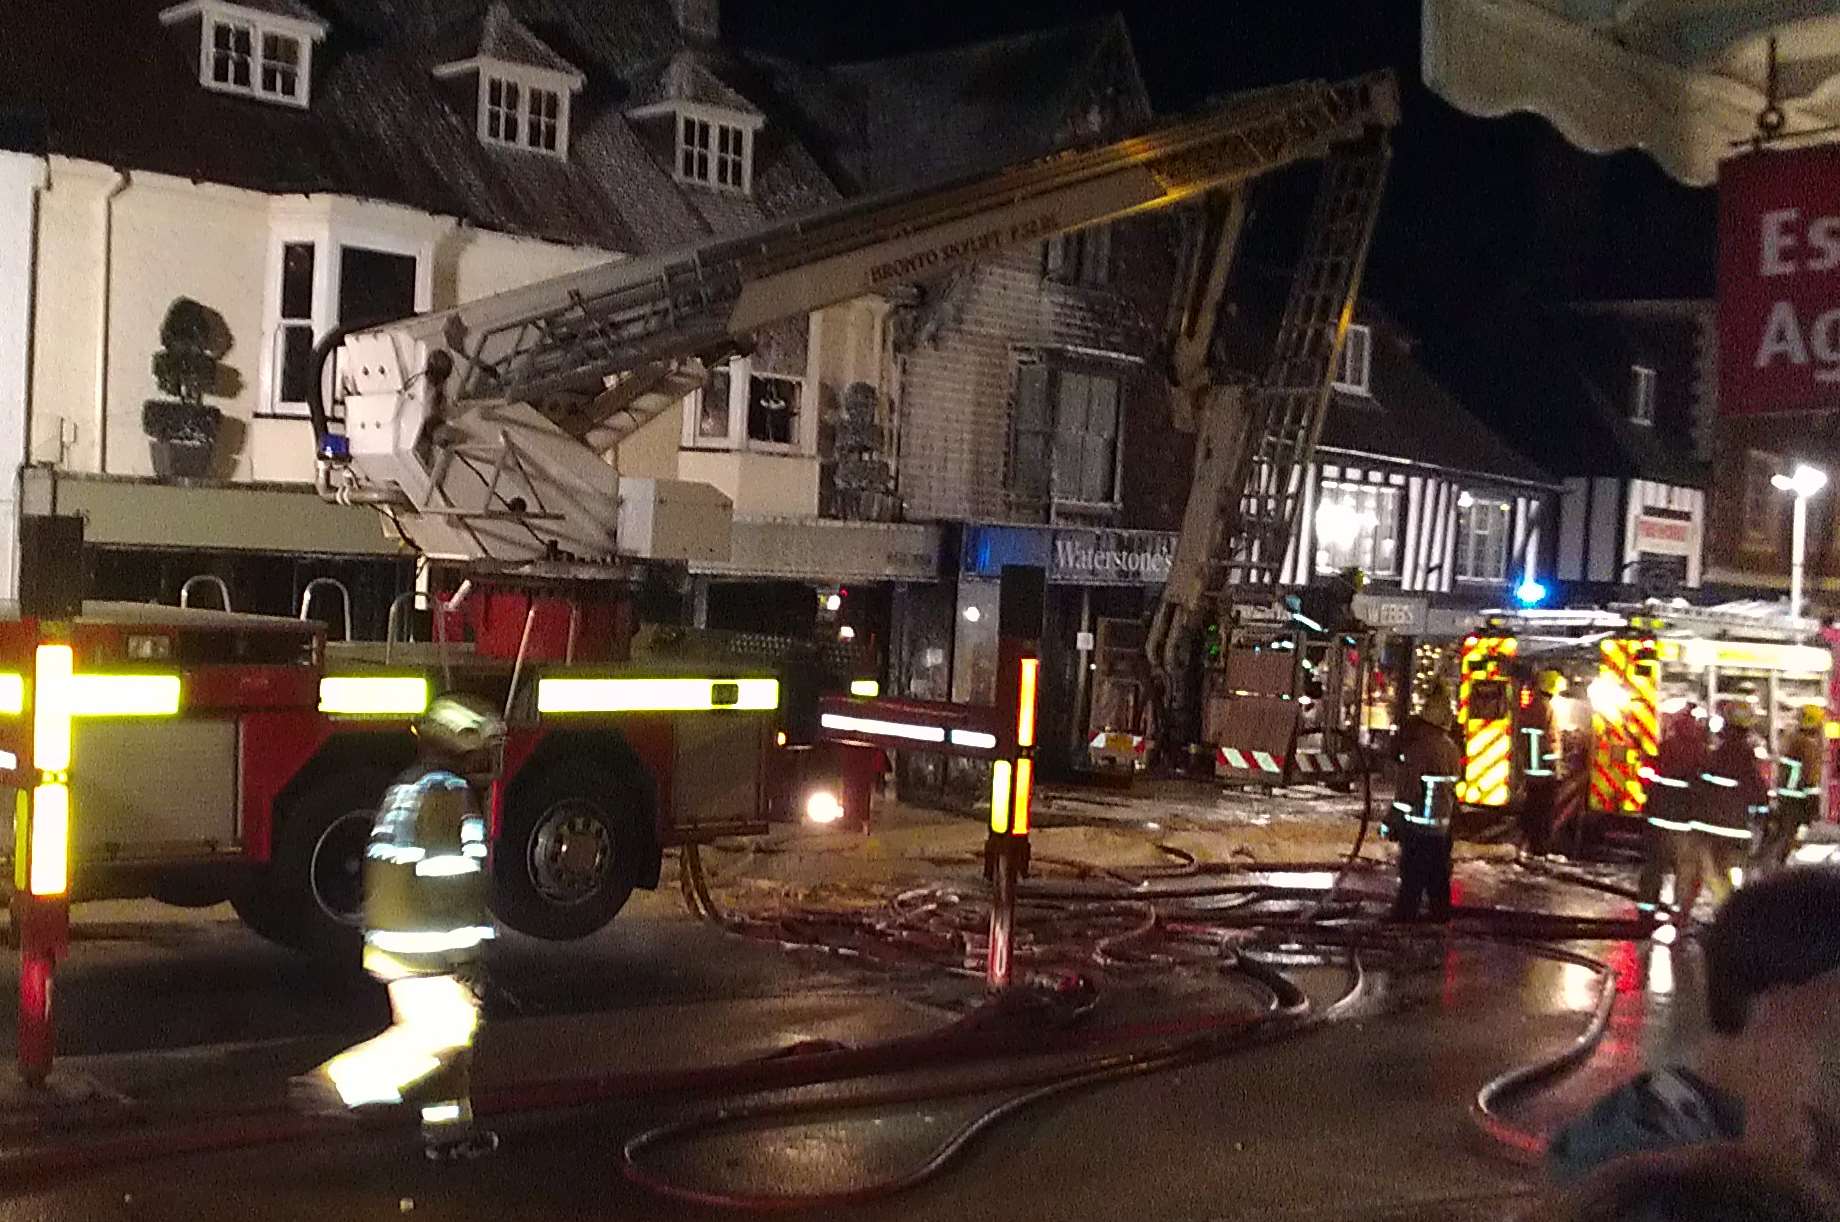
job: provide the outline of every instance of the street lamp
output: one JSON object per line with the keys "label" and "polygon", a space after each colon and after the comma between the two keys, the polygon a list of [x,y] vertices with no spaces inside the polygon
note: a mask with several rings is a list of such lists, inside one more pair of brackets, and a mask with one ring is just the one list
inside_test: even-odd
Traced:
{"label": "street lamp", "polygon": [[1772,487],[1793,494],[1792,542],[1790,597],[1790,620],[1799,619],[1801,614],[1804,571],[1807,502],[1827,485],[1828,477],[1825,471],[1799,462],[1789,475],[1779,473],[1772,476]]}

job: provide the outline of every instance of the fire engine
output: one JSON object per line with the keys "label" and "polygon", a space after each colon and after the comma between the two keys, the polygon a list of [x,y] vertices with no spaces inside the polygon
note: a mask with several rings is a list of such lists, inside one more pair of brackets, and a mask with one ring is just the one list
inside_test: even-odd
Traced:
{"label": "fire engine", "polygon": [[1536,674],[1554,669],[1567,679],[1567,694],[1554,703],[1563,742],[1559,773],[1575,807],[1606,817],[1640,817],[1646,805],[1664,710],[1690,703],[1716,718],[1721,699],[1740,695],[1757,703],[1762,741],[1775,745],[1806,705],[1829,707],[1834,663],[1831,645],[1807,643],[1822,638],[1817,623],[1790,619],[1776,607],[1742,604],[1708,608],[1655,602],[1598,608],[1490,613],[1460,647],[1458,682],[1459,722],[1465,745],[1465,769],[1457,794],[1468,807],[1501,808],[1511,803],[1518,774],[1515,710],[1529,699]]}
{"label": "fire engine", "polygon": [[[1186,640],[1194,612],[1217,588],[1223,546],[1250,573],[1271,575],[1294,509],[1294,480],[1313,443],[1372,225],[1398,98],[1390,75],[1264,89],[1128,137],[917,190],[847,203],[817,215],[659,256],[620,261],[429,314],[324,337],[310,399],[322,497],[377,508],[385,529],[425,559],[432,642],[331,643],[315,622],[166,607],[88,604],[72,622],[21,616],[0,626],[0,769],[33,799],[24,831],[4,840],[20,893],[49,897],[145,896],[195,905],[228,899],[257,932],[313,952],[353,945],[362,846],[381,791],[412,754],[411,723],[438,689],[470,689],[503,703],[513,730],[491,811],[497,913],[511,928],[553,940],[584,936],[612,918],[635,887],[656,886],[663,847],[794,818],[865,823],[878,749],[916,747],[990,759],[998,744],[988,710],[877,698],[858,674],[819,679],[816,666],[680,633],[673,648],[640,643],[631,591],[648,570],[726,556],[731,506],[708,486],[621,476],[615,462],[620,441],[695,390],[761,326],[1062,233],[1198,201],[1171,314],[1173,375],[1187,424],[1203,432],[1173,632]],[[1284,321],[1275,373],[1247,405],[1216,393],[1212,339],[1251,181],[1289,165],[1327,159],[1315,230]],[[1166,623],[1156,653],[1173,657]]]}

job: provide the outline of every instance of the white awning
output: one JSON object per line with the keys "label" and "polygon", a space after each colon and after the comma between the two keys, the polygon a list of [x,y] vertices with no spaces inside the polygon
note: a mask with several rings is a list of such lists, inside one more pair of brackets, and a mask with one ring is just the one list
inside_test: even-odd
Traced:
{"label": "white awning", "polygon": [[1766,105],[1770,38],[1776,38],[1780,103],[1790,134],[1840,125],[1840,15],[1833,0],[1423,0],[1423,76],[1429,88],[1468,113],[1492,117],[1523,110],[1543,115],[1579,148],[1601,153],[1644,148],[1672,176],[1691,185],[1711,185],[1720,160],[1757,131],[1757,118]]}

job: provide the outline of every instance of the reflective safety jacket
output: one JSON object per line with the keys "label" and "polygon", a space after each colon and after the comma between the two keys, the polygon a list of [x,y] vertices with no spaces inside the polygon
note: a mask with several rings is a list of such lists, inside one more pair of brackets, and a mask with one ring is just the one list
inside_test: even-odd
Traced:
{"label": "reflective safety jacket", "polygon": [[1560,756],[1560,743],[1555,712],[1551,698],[1542,693],[1535,693],[1527,706],[1516,712],[1514,758],[1516,771],[1523,780],[1550,780],[1556,777]]}
{"label": "reflective safety jacket", "polygon": [[1663,736],[1653,765],[1642,772],[1650,787],[1646,810],[1648,823],[1664,831],[1679,832],[1691,830],[1694,806],[1702,797],[1706,787],[1700,779],[1708,767],[1709,741],[1703,728],[1696,723],[1690,728],[1672,728]]}
{"label": "reflective safety jacket", "polygon": [[488,905],[486,822],[473,789],[462,776],[446,769],[423,765],[406,773],[387,791],[373,826],[364,861],[366,966],[401,975],[444,974],[475,960],[481,944],[494,936]]}
{"label": "reflective safety jacket", "polygon": [[1456,804],[1455,787],[1462,773],[1462,753],[1453,736],[1423,718],[1413,717],[1402,728],[1400,762],[1390,823],[1402,831],[1449,835]]}
{"label": "reflective safety jacket", "polygon": [[1758,753],[1759,743],[1755,735],[1738,727],[1728,727],[1708,757],[1701,779],[1706,786],[1693,826],[1696,831],[1732,839],[1750,839],[1752,821],[1768,812],[1769,794]]}
{"label": "reflective safety jacket", "polygon": [[1823,733],[1798,727],[1785,734],[1778,760],[1779,785],[1776,792],[1778,797],[1794,800],[1820,797],[1823,785],[1826,742]]}

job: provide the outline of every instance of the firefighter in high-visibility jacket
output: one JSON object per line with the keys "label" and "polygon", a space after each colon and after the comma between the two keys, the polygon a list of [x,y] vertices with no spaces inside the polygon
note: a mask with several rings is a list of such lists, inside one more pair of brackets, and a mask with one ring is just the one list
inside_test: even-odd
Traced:
{"label": "firefighter in high-visibility jacket", "polygon": [[1784,867],[1802,828],[1818,820],[1824,781],[1826,708],[1819,704],[1808,704],[1799,711],[1798,724],[1785,734],[1776,760],[1778,781],[1774,801],[1759,841],[1755,864],[1765,871]]}
{"label": "firefighter in high-visibility jacket", "polygon": [[489,702],[469,695],[442,695],[433,701],[417,726],[418,761],[390,787],[375,818],[364,864],[364,967],[388,988],[394,1022],[383,1034],[328,1061],[313,1077],[330,1084],[345,1108],[411,1102],[418,1107],[426,1149],[432,1159],[469,1158],[497,1147],[497,1136],[474,1128],[470,1093],[471,1048],[479,1022],[478,986],[483,945],[495,935],[488,908],[487,835],[483,796],[502,768],[506,724]]}
{"label": "firefighter in high-visibility jacket", "polygon": [[1654,763],[1642,771],[1649,788],[1645,805],[1644,858],[1639,881],[1639,903],[1650,912],[1660,908],[1664,876],[1676,870],[1685,846],[1693,834],[1694,811],[1704,786],[1700,779],[1706,768],[1711,739],[1701,710],[1691,702],[1664,707],[1660,741]]}
{"label": "firefighter in high-visibility jacket", "polygon": [[1394,802],[1385,828],[1399,841],[1399,890],[1391,913],[1394,920],[1415,921],[1423,903],[1432,922],[1448,921],[1451,909],[1452,821],[1456,806],[1455,789],[1462,771],[1462,752],[1452,731],[1455,718],[1448,691],[1438,684],[1428,695],[1421,712],[1402,726]]}
{"label": "firefighter in high-visibility jacket", "polygon": [[1691,834],[1682,838],[1683,850],[1678,866],[1677,903],[1683,919],[1690,917],[1702,887],[1709,888],[1718,904],[1729,898],[1734,885],[1734,873],[1747,862],[1753,840],[1753,830],[1767,813],[1770,793],[1763,774],[1764,753],[1756,732],[1757,708],[1750,699],[1739,697],[1726,701],[1721,710],[1723,726],[1700,777],[1704,787],[1693,818]]}
{"label": "firefighter in high-visibility jacket", "polygon": [[1559,779],[1557,770],[1561,752],[1559,728],[1553,701],[1566,690],[1566,680],[1557,670],[1549,669],[1539,672],[1526,704],[1515,713],[1515,750],[1516,770],[1521,779],[1519,818],[1523,849],[1532,856],[1543,856],[1547,851],[1555,816]]}

